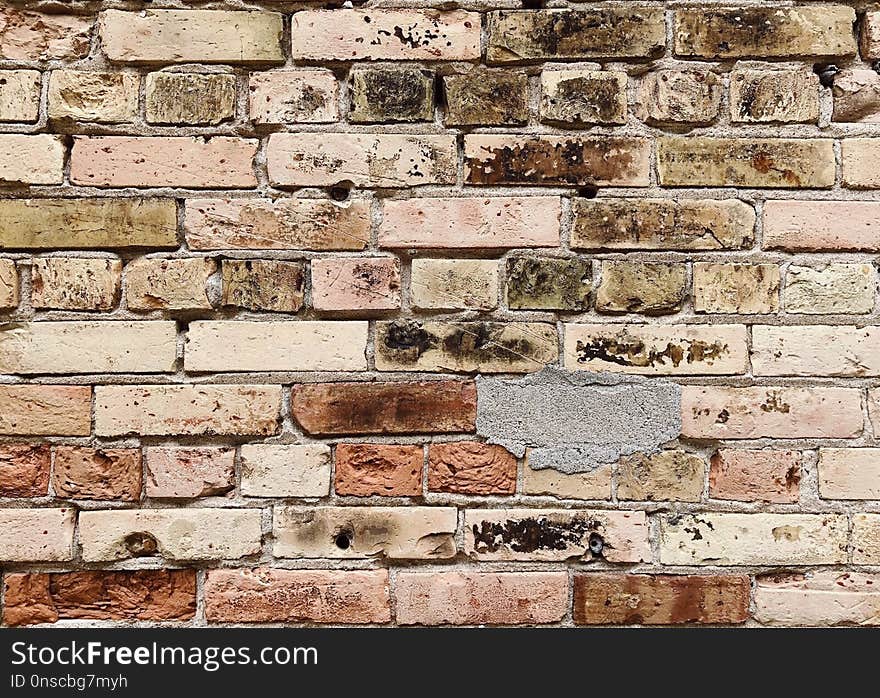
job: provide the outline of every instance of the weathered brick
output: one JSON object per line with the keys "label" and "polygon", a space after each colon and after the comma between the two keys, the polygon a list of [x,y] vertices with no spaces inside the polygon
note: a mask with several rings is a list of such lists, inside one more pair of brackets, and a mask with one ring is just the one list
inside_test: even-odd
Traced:
{"label": "weathered brick", "polygon": [[305,281],[304,269],[302,263],[270,260],[239,260],[223,259],[222,264],[222,305],[261,311],[288,312],[297,312],[302,307]]}
{"label": "weathered brick", "polygon": [[806,7],[760,7],[710,8],[706,7],[679,9],[675,10],[674,39],[674,51],[677,56],[688,57],[721,58],[737,57],[852,56],[856,49],[852,28],[856,18],[853,9],[840,5],[821,5]]}
{"label": "weathered brick", "polygon": [[679,450],[664,450],[652,455],[638,453],[622,458],[618,464],[617,498],[622,500],[671,501],[699,502],[702,497],[706,465],[703,459],[696,455]]}
{"label": "weathered brick", "polygon": [[61,137],[47,134],[28,135],[22,134],[0,134],[0,184],[40,185],[61,184],[63,180],[63,164],[65,147]]}
{"label": "weathered brick", "polygon": [[49,585],[49,574],[39,573],[32,574],[8,574],[4,576],[3,593],[5,602],[2,615],[2,622],[8,626],[17,626],[41,623],[55,623],[59,617],[50,594]]}
{"label": "weathered brick", "polygon": [[256,323],[244,321],[221,321],[194,321],[189,324],[185,353],[186,371],[201,372],[230,371],[361,371],[367,368],[365,354],[367,342],[368,327],[366,322],[314,321],[277,321]]}
{"label": "weathered brick", "polygon": [[880,59],[880,11],[875,10],[866,12],[861,23],[860,50],[862,58],[866,60],[873,59]]}
{"label": "weathered brick", "polygon": [[772,200],[765,202],[763,210],[763,230],[764,246],[769,249],[782,249],[795,251],[880,250],[880,242],[873,227],[880,212],[880,202],[866,201],[794,201]]}
{"label": "weathered brick", "polygon": [[880,561],[880,514],[866,513],[857,513],[852,516],[852,546],[853,550],[852,561],[854,565],[877,565]]}
{"label": "weathered brick", "polygon": [[802,465],[802,454],[797,451],[770,449],[754,450],[720,449],[710,458],[709,487],[709,497],[716,499],[746,501],[762,501],[774,503],[796,503],[799,498],[799,487]]}
{"label": "weathered brick", "polygon": [[286,445],[266,444],[246,444],[241,447],[241,493],[246,496],[257,497],[323,497],[330,494],[331,474],[331,452],[329,446],[321,444]]}
{"label": "weathered brick", "polygon": [[466,73],[444,76],[443,83],[446,107],[444,122],[447,126],[482,125],[521,125],[526,123],[529,117],[528,96],[528,76],[523,72],[475,69]]}
{"label": "weathered brick", "polygon": [[517,459],[501,446],[471,441],[464,442],[432,443],[429,448],[427,481],[429,491],[479,495],[496,495],[513,494],[516,488],[517,470]]}
{"label": "weathered brick", "polygon": [[13,260],[7,259],[0,259],[0,309],[12,309],[18,306],[20,299],[20,286],[17,266]]}
{"label": "weathered brick", "polygon": [[532,469],[530,462],[530,449],[527,448],[523,467],[522,490],[523,494],[547,495],[563,499],[606,500],[611,499],[612,466],[594,468],[586,472],[564,473],[552,468]]}
{"label": "weathered brick", "polygon": [[880,338],[880,327],[859,328],[851,326],[810,325],[783,327],[756,325],[753,329],[752,356],[753,371],[755,375],[791,376],[880,376],[880,356],[876,350],[877,343]]}
{"label": "weathered brick", "polygon": [[276,507],[274,511],[274,556],[285,558],[335,558],[350,559],[383,556],[388,559],[447,559],[456,555],[455,535],[457,524],[457,510],[453,507],[424,507],[420,506],[392,507],[369,506],[365,507]]}
{"label": "weathered brick", "polygon": [[0,58],[23,61],[34,60],[58,60],[83,58],[89,53],[90,41],[94,17],[86,15],[47,14],[23,11],[8,6],[0,9]]}
{"label": "weathered brick", "polygon": [[156,137],[146,136],[75,136],[72,150],[70,176],[72,183],[86,186],[111,187],[254,188],[257,183],[252,166],[258,144],[256,139],[216,136],[210,138],[179,136]]}
{"label": "weathered brick", "polygon": [[611,124],[624,124],[627,118],[626,73],[619,71],[563,70],[544,70],[541,74],[541,91],[540,116],[542,121],[570,125]]}
{"label": "weathered brick", "polygon": [[548,364],[555,364],[558,357],[558,340],[555,326],[548,323],[508,322],[419,322],[412,319],[376,322],[375,359],[376,369],[380,371],[408,370],[442,372],[468,372],[495,373],[536,371]]}
{"label": "weathered brick", "polygon": [[122,263],[119,259],[93,258],[48,257],[34,260],[31,267],[31,285],[32,303],[35,308],[46,308],[70,310],[109,310],[115,307],[119,300],[122,270]]}
{"label": "weathered brick", "polygon": [[399,67],[356,67],[350,73],[352,106],[349,115],[349,121],[357,123],[433,121],[434,109],[434,73],[414,67],[403,66]]}
{"label": "weathered brick", "polygon": [[488,185],[587,185],[640,187],[649,185],[650,173],[650,143],[647,139],[616,136],[591,137],[549,136],[531,136],[500,134],[465,134],[464,139],[465,179],[467,184]]}
{"label": "weathered brick", "polygon": [[660,562],[665,565],[707,565],[728,566],[751,565],[786,565],[791,566],[845,564],[847,559],[847,520],[844,514],[703,513],[666,515],[660,519]]}
{"label": "weathered brick", "polygon": [[652,560],[648,537],[648,524],[644,512],[630,511],[539,509],[468,509],[465,513],[465,552],[476,560],[528,560],[561,561],[572,559],[593,560],[601,557],[609,562],[639,562]]}
{"label": "weathered brick", "polygon": [[566,572],[480,572],[455,570],[444,572],[400,572],[396,580],[396,620],[401,625],[479,625],[487,624],[508,625],[556,623],[566,614],[568,605],[568,578]]}
{"label": "weathered brick", "polygon": [[147,123],[166,124],[215,124],[233,118],[235,109],[235,76],[231,74],[204,74],[161,72],[147,74],[145,88],[145,113]]}
{"label": "weathered brick", "polygon": [[350,624],[387,623],[391,620],[387,570],[344,571],[340,570],[291,570],[259,568],[255,569],[221,569],[208,571],[205,587],[206,617],[210,623],[293,622]]}
{"label": "weathered brick", "polygon": [[76,510],[72,508],[41,508],[39,509],[0,509],[0,528],[4,535],[0,538],[0,562],[60,562],[73,560],[73,544]]}
{"label": "weathered brick", "polygon": [[475,428],[476,410],[476,388],[472,381],[442,380],[419,382],[337,383],[318,383],[294,385],[292,389],[291,406],[294,419],[308,433],[314,435],[347,434],[379,434],[473,432]]}
{"label": "weathered brick", "polygon": [[589,299],[592,286],[592,262],[579,258],[529,257],[509,257],[506,264],[506,298],[509,309],[528,309],[582,311],[589,307]]}
{"label": "weathered brick", "polygon": [[663,69],[650,72],[641,79],[638,88],[635,113],[640,119],[653,124],[678,123],[708,124],[716,120],[720,111],[723,86],[717,74],[708,70],[696,70]]}
{"label": "weathered brick", "polygon": [[0,413],[0,435],[55,435],[88,436],[91,428],[91,386],[39,385],[17,385],[0,385],[0,404],[4,405]]}
{"label": "weathered brick", "polygon": [[672,263],[648,262],[603,261],[601,269],[601,279],[597,291],[595,303],[597,311],[611,313],[639,313],[653,315],[674,313],[680,310],[687,294],[687,277],[685,265]]}
{"label": "weathered brick", "polygon": [[374,9],[313,10],[295,12],[292,18],[292,55],[295,60],[342,61],[365,60],[467,60],[480,58],[480,39],[481,17],[479,13],[456,10],[447,11],[412,9]]}
{"label": "weathered brick", "polygon": [[623,250],[627,249],[700,250],[744,249],[752,244],[756,216],[751,206],[737,199],[715,200],[630,199],[590,199],[577,198],[573,200],[574,222],[571,238],[571,248],[581,249]]}
{"label": "weathered brick", "polygon": [[208,10],[160,10],[148,9],[141,12],[128,12],[116,10],[105,10],[99,17],[99,30],[103,52],[111,61],[127,63],[279,63],[285,61],[281,47],[282,29],[282,14],[252,11],[248,12]]}
{"label": "weathered brick", "polygon": [[0,75],[0,122],[36,122],[39,115],[41,76],[38,71],[30,70],[1,70]]}
{"label": "weathered brick", "polygon": [[706,313],[765,314],[777,312],[779,306],[780,271],[776,264],[749,264],[727,263],[695,262],[693,266],[693,291],[695,312]]}
{"label": "weathered brick", "polygon": [[755,620],[765,625],[790,626],[880,625],[880,579],[877,575],[835,571],[817,572],[803,574],[784,574],[760,576],[756,578],[754,597],[755,603]]}
{"label": "weathered brick", "polygon": [[335,455],[335,492],[340,495],[361,496],[418,496],[422,494],[423,447],[419,445],[365,444],[337,444]]}
{"label": "weathered brick", "polygon": [[846,69],[835,75],[832,89],[833,97],[833,111],[832,120],[836,122],[865,123],[880,123],[880,75],[873,70],[859,69]]}
{"label": "weathered brick", "polygon": [[338,120],[338,82],[331,71],[324,69],[305,69],[283,70],[252,74],[249,79],[249,115],[251,120],[259,124],[274,125],[292,123],[330,123]]}
{"label": "weathered brick", "polygon": [[835,182],[835,158],[832,139],[758,138],[716,138],[692,137],[663,137],[657,140],[658,171],[661,186],[734,186],[754,188],[830,188]]}
{"label": "weathered brick", "polygon": [[880,390],[874,389],[868,389],[868,398],[869,418],[872,426],[875,433],[880,433]]}
{"label": "weathered brick", "polygon": [[311,260],[311,273],[312,305],[317,311],[348,311],[353,312],[394,310],[400,307],[401,297],[400,262],[396,257],[332,257]]}
{"label": "weathered brick", "polygon": [[539,60],[598,58],[648,58],[661,56],[665,46],[665,19],[662,7],[641,6],[634,8],[621,6],[588,10],[549,9],[517,11],[503,10],[488,13],[488,31],[487,62],[500,63]]}
{"label": "weathered brick", "polygon": [[818,314],[848,313],[857,314],[870,313],[874,308],[877,283],[876,274],[873,266],[869,264],[828,263],[823,266],[813,267],[790,265],[786,273],[783,301],[787,313]]}
{"label": "weathered brick", "polygon": [[164,385],[142,386],[116,385],[97,386],[95,390],[95,432],[101,436],[132,434],[151,435],[270,435],[276,432],[280,416],[281,386],[239,385],[203,385]]}
{"label": "weathered brick", "polygon": [[49,476],[51,464],[51,453],[49,444],[13,443],[0,444],[0,497],[36,497],[45,496],[48,492]]}
{"label": "weathered brick", "polygon": [[186,201],[184,227],[188,244],[193,250],[241,249],[362,250],[369,240],[369,202],[365,200],[352,200],[341,206],[327,199],[190,199]]}
{"label": "weathered brick", "polygon": [[53,466],[53,487],[57,497],[70,499],[136,501],[140,499],[141,489],[141,457],[140,450],[136,448],[106,449],[70,446],[59,446],[54,449]]}
{"label": "weathered brick", "polygon": [[714,624],[737,624],[745,622],[749,618],[750,581],[748,576],[735,575],[678,575],[614,574],[600,573],[596,574],[580,574],[573,577],[573,617],[575,623],[581,625],[635,624],[646,625],[667,625],[689,623]]}
{"label": "weathered brick", "polygon": [[801,68],[790,70],[764,70],[750,69],[736,70],[730,74],[730,98],[731,118],[732,122],[759,123],[770,122],[815,123],[819,117],[819,84],[817,76],[809,69]]}
{"label": "weathered brick", "polygon": [[414,307],[422,309],[451,309],[493,310],[498,306],[499,283],[498,262],[494,260],[448,259],[413,259],[411,270],[411,300]]}
{"label": "weathered brick", "polygon": [[866,500],[880,500],[880,448],[821,448],[819,452],[818,467],[818,479],[820,496],[825,499]]}
{"label": "weathered brick", "polygon": [[146,497],[157,498],[190,499],[224,494],[233,489],[235,483],[234,462],[235,453],[233,448],[221,447],[149,447],[144,450],[144,459],[146,470],[145,491]]}
{"label": "weathered brick", "polygon": [[850,138],[841,141],[841,148],[843,183],[845,187],[856,189],[875,189],[880,188],[880,173],[874,165],[880,157],[880,139],[872,138]]}
{"label": "weathered brick", "polygon": [[126,285],[126,305],[131,310],[143,311],[160,310],[210,310],[212,306],[207,294],[208,279],[218,270],[215,260],[200,257],[168,259],[142,257],[132,261],[125,267]]}
{"label": "weathered brick", "polygon": [[465,198],[414,198],[398,200],[390,199],[383,202],[383,220],[379,232],[379,246],[387,248],[475,248],[500,249],[520,247],[553,247],[558,245],[561,208],[559,197],[539,196],[541,197]]}
{"label": "weathered brick", "polygon": [[573,370],[605,371],[654,375],[670,374],[679,375],[726,375],[746,373],[748,361],[747,328],[742,325],[714,325],[708,326],[686,325],[598,324],[565,324],[564,362],[567,368]]}
{"label": "weathered brick", "polygon": [[850,438],[860,435],[863,427],[860,390],[851,388],[829,387],[791,387],[769,386],[733,387],[719,386],[684,386],[682,393],[682,436],[701,439],[801,438]]}
{"label": "weathered brick", "polygon": [[139,76],[133,73],[119,73],[70,70],[53,70],[49,78],[48,101],[48,115],[50,119],[68,119],[77,121],[109,123],[131,121],[137,116],[138,104]]}
{"label": "weathered brick", "polygon": [[176,328],[173,322],[82,321],[78,322],[28,322],[12,324],[0,328],[0,373],[30,374],[95,373],[148,373],[173,371],[176,361]]}

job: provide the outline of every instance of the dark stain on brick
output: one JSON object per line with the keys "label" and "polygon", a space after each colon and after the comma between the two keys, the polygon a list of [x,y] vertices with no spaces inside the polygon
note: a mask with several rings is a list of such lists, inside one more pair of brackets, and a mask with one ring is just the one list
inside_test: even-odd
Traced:
{"label": "dark stain on brick", "polygon": [[552,122],[583,124],[596,123],[614,123],[626,117],[621,113],[619,84],[615,79],[578,77],[560,81],[556,87],[555,92],[546,98],[546,103],[551,107],[549,116],[546,120]]}
{"label": "dark stain on brick", "polygon": [[777,412],[787,414],[790,412],[790,405],[780,398],[779,393],[773,392],[768,392],[765,401],[760,405],[760,409],[765,412]]}
{"label": "dark stain on brick", "polygon": [[568,259],[528,257],[508,258],[507,265],[507,297],[509,308],[515,309],[583,310],[589,307],[592,267],[590,262],[578,258]]}
{"label": "dark stain on brick", "polygon": [[[570,546],[588,547],[589,536],[601,528],[601,522],[591,519],[576,518],[564,523],[556,523],[543,516],[520,519],[509,519],[504,522],[483,521],[472,526],[476,553],[494,553],[506,547],[517,553],[530,553],[542,550],[564,550]],[[611,547],[604,541],[604,547]]]}
{"label": "dark stain on brick", "polygon": [[154,536],[147,532],[135,532],[126,536],[124,540],[124,544],[127,550],[131,555],[136,557],[151,556],[156,554],[158,550],[158,544]]}
{"label": "dark stain on brick", "polygon": [[585,363],[592,360],[599,360],[626,366],[653,367],[659,365],[665,365],[667,360],[671,361],[673,366],[678,367],[683,361],[688,364],[704,362],[710,363],[728,351],[728,345],[720,342],[710,343],[697,340],[688,343],[684,346],[670,342],[662,349],[648,349],[643,341],[619,337],[601,337],[587,343],[579,341],[576,343],[577,363]]}
{"label": "dark stain on brick", "polygon": [[386,348],[396,351],[414,351],[417,357],[436,344],[437,338],[425,330],[419,322],[407,320],[400,320],[390,323],[382,340]]}
{"label": "dark stain on brick", "polygon": [[429,120],[433,115],[433,74],[416,68],[371,68],[355,72],[353,80],[353,100],[352,121],[406,121]]}

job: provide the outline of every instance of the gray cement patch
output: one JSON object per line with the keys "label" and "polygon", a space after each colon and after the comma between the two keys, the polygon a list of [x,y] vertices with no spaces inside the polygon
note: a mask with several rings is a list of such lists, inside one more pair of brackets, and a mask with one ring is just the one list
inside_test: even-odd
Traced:
{"label": "gray cement patch", "polygon": [[552,468],[564,473],[587,472],[616,461],[622,456],[638,452],[653,453],[664,443],[679,436],[681,428],[681,387],[667,380],[605,373],[569,372],[548,366],[542,371],[517,379],[478,378],[477,433],[491,443],[503,446],[519,457],[530,447],[530,466],[534,469]]}

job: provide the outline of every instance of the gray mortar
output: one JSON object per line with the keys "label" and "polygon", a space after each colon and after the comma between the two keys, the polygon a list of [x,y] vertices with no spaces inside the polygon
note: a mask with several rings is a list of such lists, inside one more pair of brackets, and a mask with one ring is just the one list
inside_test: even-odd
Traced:
{"label": "gray mortar", "polygon": [[678,437],[681,430],[681,389],[679,385],[660,379],[605,373],[570,372],[557,368],[547,367],[541,371],[518,379],[477,378],[477,433],[493,444],[501,445],[517,456],[523,456],[527,447],[532,448],[528,463],[533,470],[551,468],[566,474],[590,471],[636,452],[653,453],[664,443]]}

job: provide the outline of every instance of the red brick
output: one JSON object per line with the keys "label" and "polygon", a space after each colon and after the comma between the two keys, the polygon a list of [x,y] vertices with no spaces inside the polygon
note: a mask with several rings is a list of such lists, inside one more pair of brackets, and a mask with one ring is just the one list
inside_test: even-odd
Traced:
{"label": "red brick", "polygon": [[54,454],[53,487],[58,497],[78,499],[136,501],[140,498],[141,486],[141,458],[139,449],[134,448],[114,449],[101,449],[82,447],[68,447],[58,446]]}
{"label": "red brick", "polygon": [[501,446],[469,441],[463,442],[430,444],[428,467],[428,487],[430,491],[480,495],[513,494],[516,488],[517,470],[517,459]]}
{"label": "red brick", "polygon": [[422,492],[423,446],[376,444],[340,444],[336,447],[335,468],[335,490],[338,495],[369,496],[374,495],[395,496],[419,496]]}
{"label": "red brick", "polygon": [[38,497],[47,495],[51,460],[50,446],[46,444],[13,444],[0,444],[0,497]]}
{"label": "red brick", "polygon": [[752,450],[720,449],[710,459],[709,496],[718,499],[745,501],[764,501],[774,503],[792,503],[798,501],[802,456],[800,452],[783,450]]}

